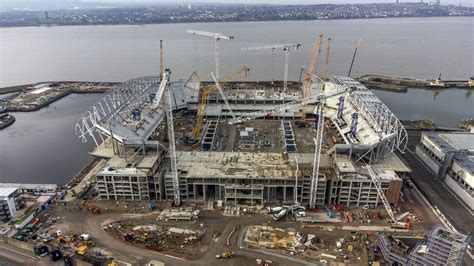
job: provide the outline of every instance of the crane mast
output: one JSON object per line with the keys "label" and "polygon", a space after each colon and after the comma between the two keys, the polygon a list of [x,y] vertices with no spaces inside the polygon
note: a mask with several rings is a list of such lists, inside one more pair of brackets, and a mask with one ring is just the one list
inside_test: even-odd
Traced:
{"label": "crane mast", "polygon": [[350,77],[355,59],[359,46],[360,47],[362,40],[362,38],[360,38],[357,44],[356,44],[354,53],[352,59],[348,74],[348,77]]}
{"label": "crane mast", "polygon": [[[322,144],[324,127],[324,105],[327,97],[324,96],[318,103],[315,109],[316,121],[315,120],[317,130],[316,134],[316,138],[314,139],[315,147],[315,152],[314,157],[312,178],[311,182],[310,197],[310,208],[316,208],[316,197],[319,178],[320,159],[321,155]],[[324,93],[326,84],[328,81],[328,73],[330,56],[331,38],[328,38],[328,43],[327,47],[325,65],[324,65],[322,93]]]}
{"label": "crane mast", "polygon": [[172,110],[173,112],[171,97],[171,91],[169,85],[169,74],[167,70],[165,73],[168,80],[167,84],[168,83],[166,91],[166,101],[163,106],[166,106],[166,116],[168,132],[169,148],[169,155],[170,159],[171,173],[173,189],[174,202],[175,206],[179,206],[181,203],[180,193],[179,180],[177,170],[177,166],[176,149],[174,128],[173,119],[173,115]]}
{"label": "crane mast", "polygon": [[324,82],[323,85],[323,91],[325,88],[326,82],[328,81],[329,75],[328,77],[329,68],[330,56],[331,42],[331,38],[328,38],[328,42],[326,51],[326,55],[324,67],[322,78]]}
{"label": "crane mast", "polygon": [[160,79],[163,79],[163,70],[164,72],[163,67],[163,42],[164,41],[160,40]]}
{"label": "crane mast", "polygon": [[323,136],[324,122],[324,116],[323,112],[324,108],[325,98],[323,100],[319,102],[316,109],[319,116],[317,123],[317,133],[316,138],[313,139],[315,146],[315,151],[313,163],[313,170],[311,183],[310,194],[310,208],[316,208],[316,200],[319,177],[319,173],[321,153]]}
{"label": "crane mast", "polygon": [[192,30],[187,30],[186,32],[191,34],[205,36],[214,38],[215,48],[215,74],[217,79],[219,80],[219,46],[218,44],[220,40],[231,40],[235,38],[232,36],[228,36],[218,33],[202,31]]}
{"label": "crane mast", "polygon": [[370,165],[366,165],[365,167],[368,171],[370,179],[371,177],[372,182],[376,188],[378,194],[386,210],[390,217],[393,222],[397,222],[397,220],[389,204],[384,192],[383,191],[381,187],[381,182],[379,178]]}
{"label": "crane mast", "polygon": [[319,55],[321,51],[321,47],[323,34],[320,34],[317,39],[316,42],[315,46],[312,52],[311,61],[308,70],[306,74],[305,79],[303,86],[303,98],[304,100],[303,105],[302,116],[301,118],[303,121],[306,120],[307,108],[307,98],[309,97],[311,90],[311,75],[312,75],[314,71],[315,65],[317,62]]}

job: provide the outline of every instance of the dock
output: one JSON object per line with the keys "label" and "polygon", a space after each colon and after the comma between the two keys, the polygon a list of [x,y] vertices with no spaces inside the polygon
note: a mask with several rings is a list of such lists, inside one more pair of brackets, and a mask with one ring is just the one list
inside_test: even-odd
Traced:
{"label": "dock", "polygon": [[452,88],[469,89],[473,89],[474,87],[472,82],[472,78],[468,80],[448,80],[442,81],[441,86],[432,86],[431,84],[436,82],[436,80],[419,79],[415,79],[373,74],[366,75],[360,76],[357,80],[366,86],[370,89],[382,90],[387,91],[404,93],[409,88],[436,89],[447,89]]}

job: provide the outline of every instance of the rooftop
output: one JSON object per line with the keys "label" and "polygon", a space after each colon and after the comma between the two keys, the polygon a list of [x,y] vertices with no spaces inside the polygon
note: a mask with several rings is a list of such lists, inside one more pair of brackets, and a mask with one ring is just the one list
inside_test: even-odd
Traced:
{"label": "rooftop", "polygon": [[458,162],[462,167],[466,169],[472,173],[474,173],[474,133],[436,133],[428,132],[430,133],[423,133],[441,149],[446,153],[455,153],[454,160]]}
{"label": "rooftop", "polygon": [[7,198],[19,188],[15,187],[0,187],[0,199],[5,199]]}

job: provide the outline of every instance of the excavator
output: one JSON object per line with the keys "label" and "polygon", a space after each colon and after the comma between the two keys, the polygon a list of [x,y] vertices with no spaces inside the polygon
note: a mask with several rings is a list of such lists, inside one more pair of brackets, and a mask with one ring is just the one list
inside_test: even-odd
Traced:
{"label": "excavator", "polygon": [[234,257],[234,253],[229,251],[225,251],[220,254],[217,254],[216,257],[217,259],[226,258],[230,258]]}
{"label": "excavator", "polygon": [[96,214],[100,214],[101,212],[100,208],[99,208],[95,205],[89,202],[83,202],[83,207],[90,211],[91,213]]}

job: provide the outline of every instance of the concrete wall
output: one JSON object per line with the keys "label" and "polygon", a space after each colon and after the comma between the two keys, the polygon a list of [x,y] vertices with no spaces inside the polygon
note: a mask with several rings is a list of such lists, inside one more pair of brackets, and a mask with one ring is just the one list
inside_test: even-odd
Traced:
{"label": "concrete wall", "polygon": [[1,238],[0,236],[0,240],[3,242],[11,245],[31,252],[34,252],[34,246],[33,244],[21,241],[11,238],[5,237],[7,236],[2,236]]}
{"label": "concrete wall", "polygon": [[458,197],[472,210],[470,211],[474,211],[474,198],[464,189],[455,181],[448,175],[446,179],[444,181],[447,186],[454,192],[458,195]]}
{"label": "concrete wall", "polygon": [[435,173],[435,175],[437,175],[439,171],[439,167],[437,163],[432,160],[430,156],[428,156],[418,145],[416,148],[416,154],[418,157],[420,159],[429,167],[431,171]]}

